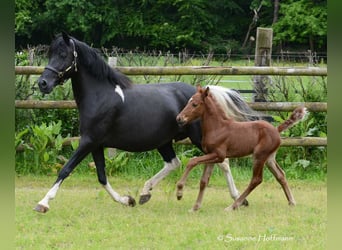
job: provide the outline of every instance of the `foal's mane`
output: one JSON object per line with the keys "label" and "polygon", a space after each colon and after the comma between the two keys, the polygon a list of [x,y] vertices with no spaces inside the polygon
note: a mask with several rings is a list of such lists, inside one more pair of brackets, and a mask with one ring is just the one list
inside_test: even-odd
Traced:
{"label": "foal's mane", "polygon": [[209,113],[213,115],[217,118],[221,118],[225,120],[231,119],[235,119],[227,113],[224,108],[213,95],[209,92],[209,94],[204,98],[204,102]]}
{"label": "foal's mane", "polygon": [[241,97],[237,91],[229,89],[214,85],[209,85],[209,92],[215,101],[218,106],[221,108],[228,118],[231,118],[237,121],[244,121],[257,120],[261,119],[265,115],[261,113],[256,111],[255,111],[249,107],[245,101]]}
{"label": "foal's mane", "polygon": [[85,43],[78,40],[73,37],[69,37],[74,41],[79,60],[78,59],[77,63],[84,66],[88,72],[94,77],[99,80],[107,80],[114,86],[119,85],[123,89],[131,87],[132,83],[130,79],[125,75],[116,69],[114,69],[108,65],[102,57],[97,49],[92,48]]}

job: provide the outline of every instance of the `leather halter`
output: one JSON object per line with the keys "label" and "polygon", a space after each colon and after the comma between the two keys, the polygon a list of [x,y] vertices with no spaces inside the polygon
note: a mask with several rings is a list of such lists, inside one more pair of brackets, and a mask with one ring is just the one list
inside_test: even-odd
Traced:
{"label": "leather halter", "polygon": [[49,66],[49,65],[44,68],[47,69],[57,74],[58,77],[61,82],[63,82],[66,80],[63,78],[66,73],[68,73],[74,66],[74,71],[77,72],[77,53],[75,47],[74,41],[71,38],[70,41],[73,47],[73,60],[70,66],[68,67],[63,71],[59,71],[54,68],[55,67]]}

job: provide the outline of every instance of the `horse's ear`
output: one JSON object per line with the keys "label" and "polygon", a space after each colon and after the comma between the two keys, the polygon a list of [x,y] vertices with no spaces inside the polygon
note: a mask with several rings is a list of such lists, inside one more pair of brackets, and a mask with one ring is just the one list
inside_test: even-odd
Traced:
{"label": "horse's ear", "polygon": [[64,31],[62,31],[62,35],[63,39],[67,45],[68,43],[69,45],[70,40],[70,36]]}

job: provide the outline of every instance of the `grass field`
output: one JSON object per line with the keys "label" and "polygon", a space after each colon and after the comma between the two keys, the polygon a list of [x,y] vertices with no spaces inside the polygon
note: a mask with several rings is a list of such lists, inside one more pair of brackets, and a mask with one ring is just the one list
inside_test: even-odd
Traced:
{"label": "grass field", "polygon": [[[167,179],[160,183],[153,191],[152,199],[146,204],[130,208],[114,203],[99,185],[95,176],[72,175],[63,184],[55,200],[50,202],[50,211],[45,214],[39,214],[31,210],[45,194],[56,177],[17,177],[15,186],[16,228],[16,249],[229,249],[325,249],[327,237],[327,185],[325,181],[291,180],[289,182],[298,205],[293,208],[288,206],[283,192],[274,179],[265,180],[248,198],[250,206],[230,213],[224,212],[224,208],[232,203],[223,181],[213,179],[205,195],[202,209],[194,214],[188,212],[196,198],[198,185],[196,180],[190,179],[184,191],[184,198],[180,201],[176,201],[174,180]],[[129,194],[137,198],[145,180],[110,177],[110,181],[114,189],[122,194]],[[246,187],[247,181],[238,181],[237,185],[240,191]]]}

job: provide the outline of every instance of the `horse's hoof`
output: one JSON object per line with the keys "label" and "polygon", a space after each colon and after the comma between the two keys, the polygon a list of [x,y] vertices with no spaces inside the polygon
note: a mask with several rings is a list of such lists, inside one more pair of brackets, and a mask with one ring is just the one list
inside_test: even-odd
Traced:
{"label": "horse's hoof", "polygon": [[182,194],[177,194],[177,200],[181,200],[182,198]]}
{"label": "horse's hoof", "polygon": [[34,212],[35,211],[42,213],[46,213],[49,209],[49,208],[40,204],[39,204],[34,208]]}
{"label": "horse's hoof", "polygon": [[143,194],[145,195],[141,195],[139,200],[139,204],[142,205],[149,201],[151,197],[151,194]]}
{"label": "horse's hoof", "polygon": [[128,195],[126,196],[128,199],[128,203],[127,201],[128,206],[134,207],[136,204],[136,202],[134,198]]}
{"label": "horse's hoof", "polygon": [[249,203],[247,199],[243,199],[245,200],[240,204],[243,206],[247,206],[245,207],[249,206]]}

